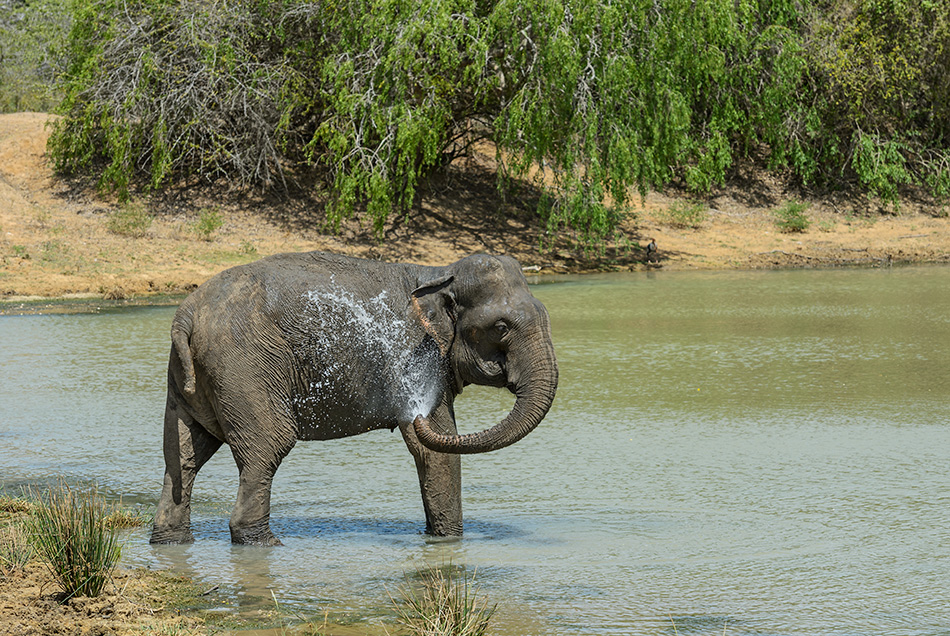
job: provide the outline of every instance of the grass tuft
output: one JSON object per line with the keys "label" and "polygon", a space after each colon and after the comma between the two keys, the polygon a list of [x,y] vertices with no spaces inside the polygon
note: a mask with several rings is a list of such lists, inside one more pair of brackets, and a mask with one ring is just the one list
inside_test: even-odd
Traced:
{"label": "grass tuft", "polygon": [[46,562],[65,595],[64,600],[77,596],[98,596],[108,581],[119,559],[120,551],[116,530],[106,524],[107,508],[95,487],[82,491],[76,491],[63,484],[51,489],[45,498],[37,497],[38,502],[26,524],[38,555]]}
{"label": "grass tuft", "polygon": [[659,214],[659,220],[663,223],[672,227],[682,229],[698,229],[706,221],[708,214],[708,208],[704,203],[685,200],[677,200],[670,205],[665,211]]}
{"label": "grass tuft", "polygon": [[463,570],[454,568],[450,565],[440,568],[428,568],[418,571],[414,577],[406,576],[399,601],[391,596],[400,623],[414,636],[482,636],[486,634],[497,605],[489,605],[487,600],[480,599],[475,581],[475,573],[468,579]]}
{"label": "grass tuft", "polygon": [[33,508],[32,504],[24,499],[2,496],[0,499],[0,512],[15,514],[26,513],[31,512]]}
{"label": "grass tuft", "polygon": [[107,527],[118,530],[135,528],[148,525],[152,522],[152,518],[147,514],[137,511],[122,510],[118,509],[107,515],[103,520]]}
{"label": "grass tuft", "polygon": [[32,555],[32,550],[26,534],[21,523],[13,523],[13,524],[0,528],[0,576],[9,577],[22,570]]}

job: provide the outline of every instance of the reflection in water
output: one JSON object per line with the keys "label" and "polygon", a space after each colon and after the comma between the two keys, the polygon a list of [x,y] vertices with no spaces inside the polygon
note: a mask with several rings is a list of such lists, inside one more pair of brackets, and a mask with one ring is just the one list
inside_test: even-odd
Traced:
{"label": "reflection in water", "polygon": [[[534,289],[550,311],[561,372],[559,395],[541,427],[519,443],[496,453],[462,458],[466,536],[459,541],[427,538],[414,466],[399,435],[382,430],[335,442],[298,444],[276,475],[272,525],[286,545],[276,550],[230,546],[227,525],[238,477],[229,453],[218,453],[201,472],[195,486],[195,545],[149,547],[144,529],[129,536],[126,562],[172,569],[222,590],[235,612],[271,608],[274,600],[302,615],[345,615],[375,626],[387,615],[388,594],[417,566],[451,563],[476,571],[483,592],[500,603],[497,634],[595,634],[939,634],[950,626],[950,498],[950,317],[950,268],[910,268],[866,271],[667,273],[563,279]],[[162,487],[161,425],[171,308],[140,308],[89,315],[0,317],[0,478],[7,488],[64,474],[75,480],[95,479],[118,498],[153,506]],[[456,404],[462,430],[478,430],[508,413],[512,397],[501,391],[469,387]]]}

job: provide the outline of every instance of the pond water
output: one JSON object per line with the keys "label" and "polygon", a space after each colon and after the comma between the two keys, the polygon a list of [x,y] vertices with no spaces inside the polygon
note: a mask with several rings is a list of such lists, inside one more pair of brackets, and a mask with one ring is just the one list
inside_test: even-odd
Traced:
{"label": "pond water", "polygon": [[[535,432],[507,450],[462,458],[466,536],[459,541],[427,538],[413,463],[398,433],[378,431],[344,441],[299,443],[276,475],[272,525],[286,546],[274,549],[231,547],[226,523],[236,492],[236,470],[225,448],[212,459],[195,482],[195,545],[149,547],[145,529],[127,537],[124,560],[129,564],[171,568],[219,588],[231,612],[273,607],[272,592],[284,608],[305,615],[348,617],[373,625],[385,619],[390,592],[416,567],[451,563],[476,572],[482,594],[498,602],[497,635],[763,634],[936,635],[950,633],[950,267],[860,270],[630,274],[544,279],[532,291],[549,307],[562,376],[553,410]],[[171,307],[139,307],[80,314],[0,316],[0,485],[9,492],[63,475],[72,481],[97,481],[111,496],[152,510],[162,484],[161,433]],[[468,388],[456,404],[462,430],[476,430],[507,412],[512,399],[495,390]]]}

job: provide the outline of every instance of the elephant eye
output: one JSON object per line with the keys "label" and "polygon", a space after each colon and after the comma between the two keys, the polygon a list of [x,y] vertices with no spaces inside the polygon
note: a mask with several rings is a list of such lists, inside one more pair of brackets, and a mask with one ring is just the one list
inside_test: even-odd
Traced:
{"label": "elephant eye", "polygon": [[495,324],[495,328],[499,335],[502,336],[506,335],[508,333],[509,329],[508,325],[504,321],[500,321]]}

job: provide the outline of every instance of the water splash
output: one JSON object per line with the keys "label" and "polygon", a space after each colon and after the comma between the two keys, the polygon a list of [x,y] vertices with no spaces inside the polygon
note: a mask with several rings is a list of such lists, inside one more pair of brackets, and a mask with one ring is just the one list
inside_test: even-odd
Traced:
{"label": "water splash", "polygon": [[332,400],[342,392],[352,401],[362,401],[366,415],[379,417],[393,412],[400,423],[410,422],[418,415],[429,416],[436,406],[442,392],[439,352],[433,342],[420,342],[419,335],[405,318],[406,306],[396,301],[385,291],[369,299],[358,298],[350,292],[336,286],[332,277],[326,289],[308,291],[305,296],[306,354],[313,361],[315,369],[322,369],[322,377],[312,380],[308,393],[298,401],[322,402]]}

